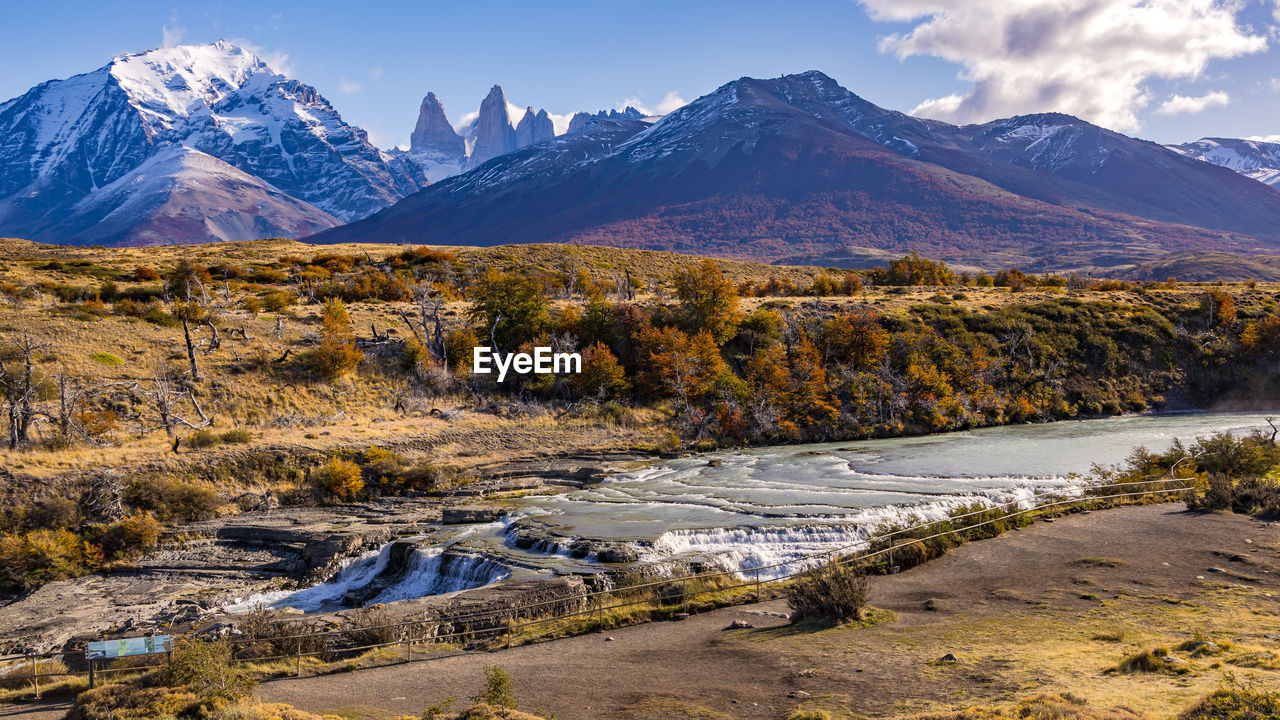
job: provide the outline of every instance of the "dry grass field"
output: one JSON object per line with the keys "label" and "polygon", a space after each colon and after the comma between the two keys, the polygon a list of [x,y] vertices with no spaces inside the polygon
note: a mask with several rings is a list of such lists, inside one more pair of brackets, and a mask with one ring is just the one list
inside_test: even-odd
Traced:
{"label": "dry grass field", "polygon": [[[486,406],[484,399],[462,394],[425,398],[414,395],[402,373],[386,371],[387,363],[366,362],[357,373],[332,383],[311,381],[291,361],[316,343],[321,305],[302,302],[274,311],[245,308],[245,299],[269,293],[276,285],[253,280],[254,268],[274,265],[282,258],[340,254],[382,261],[404,251],[403,247],[382,245],[312,246],[284,239],[210,245],[111,249],[46,246],[19,240],[0,240],[0,316],[0,348],[12,348],[25,333],[38,345],[37,370],[47,377],[65,376],[84,388],[131,388],[138,392],[166,368],[185,369],[187,358],[182,326],[119,315],[106,306],[62,301],[53,292],[19,293],[18,289],[44,285],[80,288],[90,297],[106,281],[120,293],[159,286],[159,281],[136,280],[137,268],[151,268],[166,276],[183,260],[201,265],[241,268],[246,277],[211,282],[206,291],[217,310],[220,346],[211,351],[209,327],[193,326],[197,360],[205,380],[200,398],[210,431],[247,430],[240,443],[172,452],[170,438],[141,422],[121,422],[105,442],[42,450],[0,450],[0,461],[14,477],[50,478],[64,472],[96,468],[208,463],[211,457],[258,448],[280,448],[318,454],[337,448],[398,446],[460,469],[538,454],[654,446],[666,440],[661,409],[639,409],[623,424],[578,413],[473,412]],[[615,290],[630,277],[635,301],[664,302],[672,296],[669,277],[703,259],[674,253],[591,247],[530,245],[486,248],[452,248],[454,272],[477,273],[490,266],[526,274],[580,273]],[[828,316],[850,308],[869,308],[883,316],[904,316],[913,305],[936,303],[981,312],[1065,296],[1064,288],[1034,288],[1016,294],[1003,287],[869,287],[850,296],[743,296],[741,307],[745,314],[763,306],[804,316]],[[414,332],[404,318],[416,316],[414,302],[352,301],[346,305],[357,337],[407,337]],[[1204,287],[1183,284],[1176,289],[1123,289],[1084,293],[1091,299],[1108,299],[1129,307],[1194,307]],[[716,262],[734,284],[780,280],[803,288],[832,269],[776,266],[725,260]],[[1232,285],[1239,307],[1275,312],[1276,284]],[[441,316],[447,328],[463,324],[468,302],[455,298],[442,304]],[[47,438],[54,428],[37,422],[35,435]],[[191,420],[194,408],[182,407],[178,414]],[[463,411],[444,421],[439,411]],[[579,300],[556,299],[561,307]]]}

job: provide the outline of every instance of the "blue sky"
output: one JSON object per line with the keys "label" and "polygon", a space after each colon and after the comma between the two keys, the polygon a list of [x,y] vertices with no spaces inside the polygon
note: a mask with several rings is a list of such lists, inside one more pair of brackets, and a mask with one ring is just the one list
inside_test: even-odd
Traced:
{"label": "blue sky", "polygon": [[453,122],[476,108],[492,83],[502,84],[510,101],[562,114],[638,101],[651,109],[698,96],[741,76],[769,77],[811,69],[821,69],[855,92],[882,106],[958,122],[979,121],[1021,112],[1061,110],[1161,143],[1206,136],[1280,136],[1280,0],[1030,0],[996,3],[989,0],[693,0],[634,3],[564,0],[554,3],[478,0],[462,3],[278,3],[269,1],[173,4],[143,0],[126,3],[14,3],[7,7],[0,98],[14,97],[39,82],[96,69],[118,54],[179,42],[241,41],[325,94],[349,122],[365,127],[381,146],[406,142],[422,96],[431,89],[441,97]]}

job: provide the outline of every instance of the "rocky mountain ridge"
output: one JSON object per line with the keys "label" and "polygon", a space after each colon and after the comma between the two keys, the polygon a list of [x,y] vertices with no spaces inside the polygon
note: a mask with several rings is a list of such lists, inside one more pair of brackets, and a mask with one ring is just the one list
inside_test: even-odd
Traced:
{"label": "rocky mountain ridge", "polygon": [[[51,242],[137,244],[156,242],[176,243],[261,237],[261,233],[298,233],[364,217],[425,186],[421,170],[411,163],[395,162],[372,144],[363,130],[345,123],[332,105],[311,86],[281,74],[252,53],[227,41],[210,44],[171,47],[119,56],[100,69],[64,80],[52,80],[0,105],[0,234]],[[216,191],[204,192],[203,185],[156,174],[161,168],[194,170],[191,163],[147,162],[161,156],[194,158],[206,177],[217,176]],[[133,196],[117,183],[131,174],[146,195]],[[238,215],[212,219],[214,228],[201,231],[200,215]],[[163,205],[168,217],[188,216],[176,225],[153,215]],[[108,215],[116,231],[95,227]],[[134,228],[168,228],[158,236]],[[156,189],[167,184],[163,202]],[[254,182],[228,171],[227,167],[250,177]]]}
{"label": "rocky mountain ridge", "polygon": [[766,80],[742,77],[652,123],[626,118],[593,117],[574,132],[514,152],[426,189],[367,219],[313,237],[316,242],[382,241],[390,237],[431,244],[497,244],[519,242],[583,242],[726,256],[841,264],[842,253],[872,249],[897,253],[911,250],[969,264],[1047,269],[1116,267],[1175,251],[1280,252],[1280,197],[1268,187],[1230,171],[1059,113],[1022,116],[979,125],[955,126],[877,107],[814,71]]}

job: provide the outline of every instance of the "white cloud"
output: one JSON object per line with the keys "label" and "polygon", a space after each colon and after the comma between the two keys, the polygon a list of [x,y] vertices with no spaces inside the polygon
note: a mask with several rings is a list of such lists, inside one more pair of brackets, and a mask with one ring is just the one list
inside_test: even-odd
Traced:
{"label": "white cloud", "polygon": [[455,130],[460,134],[464,134],[466,130],[472,123],[476,121],[479,115],[479,109],[476,110],[463,115],[454,125]]}
{"label": "white cloud", "polygon": [[656,109],[658,114],[664,115],[674,111],[687,104],[689,102],[683,98],[675,91],[672,91],[667,93],[658,105]]}
{"label": "white cloud", "polygon": [[1272,91],[1275,92],[1280,92],[1280,77],[1275,78],[1271,78],[1263,83]]}
{"label": "white cloud", "polygon": [[1250,136],[1244,139],[1257,142],[1276,143],[1280,143],[1280,135],[1266,135],[1264,136]]}
{"label": "white cloud", "polygon": [[615,106],[617,110],[621,111],[628,107],[633,107],[647,116],[665,115],[686,105],[688,101],[681,97],[677,91],[669,91],[655,107],[651,107],[637,96],[620,101]]}
{"label": "white cloud", "polygon": [[569,124],[574,113],[564,114],[560,114],[548,113],[553,125],[555,135],[561,135],[567,132]]}
{"label": "white cloud", "polygon": [[296,77],[295,67],[289,54],[282,51],[268,50],[245,39],[230,39],[231,42],[247,50],[263,61],[275,72],[291,77]]}
{"label": "white cloud", "polygon": [[369,73],[370,79],[375,81],[380,79],[384,72],[384,68],[381,66],[375,66]]}
{"label": "white cloud", "polygon": [[986,0],[857,0],[874,20],[915,24],[910,30],[881,38],[880,50],[904,58],[916,55],[939,57],[961,65],[960,79],[973,84],[969,91],[922,102],[912,113],[957,122],[977,122],[1010,115],[1047,111],[1065,111],[1114,129],[1131,131],[1140,127],[1139,113],[1153,101],[1150,79],[1194,79],[1201,76],[1211,61],[1265,50],[1268,39],[1236,21],[1245,4],[1236,0],[1024,0],[994,4]]}
{"label": "white cloud", "polygon": [[1228,94],[1223,91],[1211,91],[1202,96],[1196,97],[1191,97],[1175,94],[1159,106],[1156,112],[1160,114],[1170,115],[1183,114],[1195,114],[1211,107],[1223,107],[1229,104],[1230,99]]}
{"label": "white cloud", "polygon": [[353,94],[358,93],[363,89],[359,82],[351,81],[344,77],[339,79],[339,91],[345,94]]}
{"label": "white cloud", "polygon": [[178,15],[176,10],[173,10],[170,15],[169,23],[162,28],[162,47],[172,47],[181,44],[186,32],[185,28],[178,24]]}

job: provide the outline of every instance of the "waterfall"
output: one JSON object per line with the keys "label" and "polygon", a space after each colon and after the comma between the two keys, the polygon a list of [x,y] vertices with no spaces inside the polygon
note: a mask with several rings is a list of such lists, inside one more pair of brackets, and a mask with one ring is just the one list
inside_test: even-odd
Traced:
{"label": "waterfall", "polygon": [[508,578],[512,572],[510,568],[482,554],[452,551],[446,548],[415,549],[401,581],[384,589],[367,604],[378,604],[472,589],[492,584]]}

